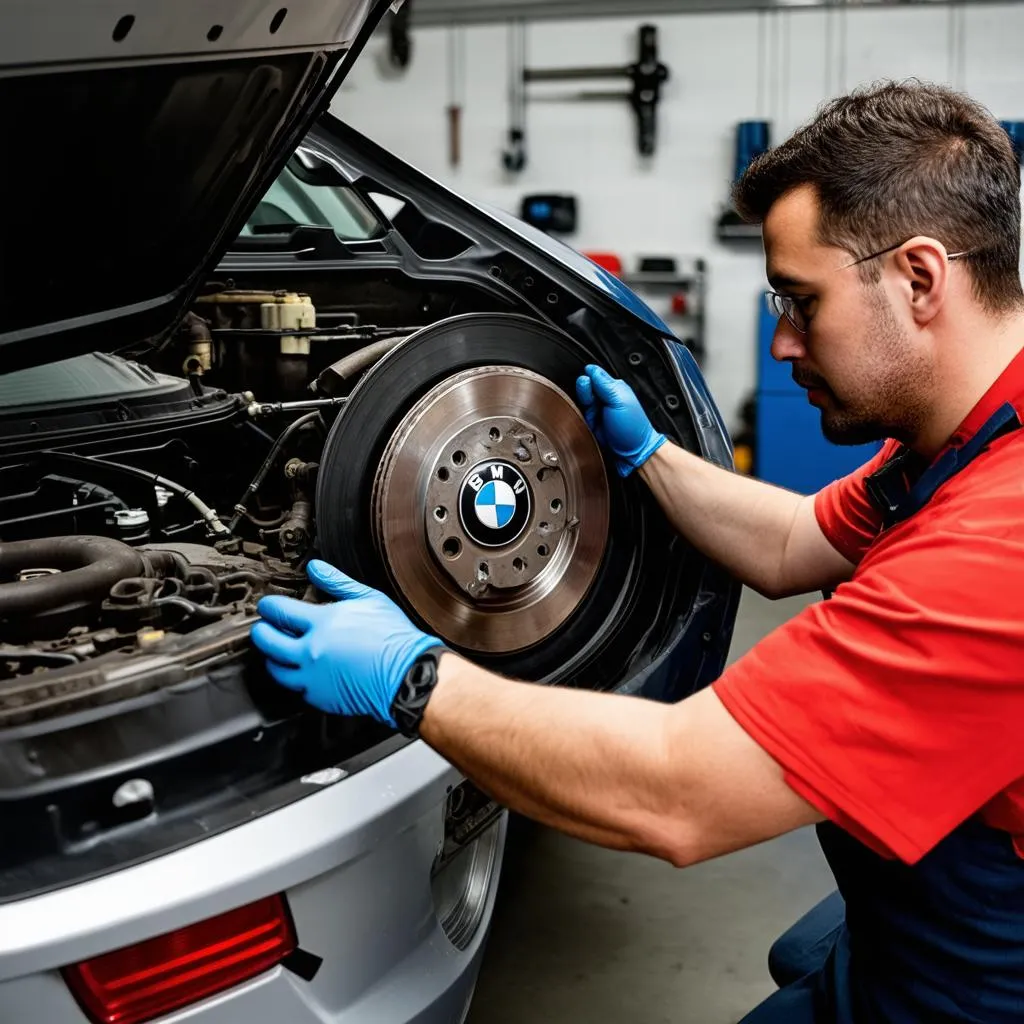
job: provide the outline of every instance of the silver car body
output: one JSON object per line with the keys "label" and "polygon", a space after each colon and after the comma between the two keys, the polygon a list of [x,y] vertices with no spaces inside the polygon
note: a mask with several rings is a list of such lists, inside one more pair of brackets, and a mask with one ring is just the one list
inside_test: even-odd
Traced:
{"label": "silver car body", "polygon": [[461,1021],[467,1009],[477,974],[501,862],[505,820],[499,819],[477,842],[482,859],[480,883],[486,885],[482,918],[466,950],[456,949],[440,927],[432,895],[431,869],[442,840],[448,791],[461,780],[456,770],[418,741],[292,805],[178,851],[96,879],[0,907],[0,1022],[67,1024],[86,1020],[59,972],[59,967],[167,932],[274,893],[285,892],[303,948],[325,960],[312,981],[301,980],[283,967],[161,1019],[219,1024],[289,1021],[295,1024]]}

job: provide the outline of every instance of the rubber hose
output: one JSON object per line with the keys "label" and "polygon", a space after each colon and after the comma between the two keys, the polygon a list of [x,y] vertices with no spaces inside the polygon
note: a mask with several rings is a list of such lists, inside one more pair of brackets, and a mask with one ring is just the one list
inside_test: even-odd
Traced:
{"label": "rubber hose", "polygon": [[372,366],[407,339],[403,336],[401,337],[384,339],[365,346],[337,361],[329,368],[341,379],[346,380],[358,374]]}
{"label": "rubber hose", "polygon": [[60,573],[0,584],[0,618],[23,617],[56,608],[72,602],[100,599],[106,596],[113,584],[124,578],[143,575],[148,568],[141,554],[118,540],[95,536],[71,536],[16,541],[0,544],[0,577],[10,577],[29,569],[59,569]]}

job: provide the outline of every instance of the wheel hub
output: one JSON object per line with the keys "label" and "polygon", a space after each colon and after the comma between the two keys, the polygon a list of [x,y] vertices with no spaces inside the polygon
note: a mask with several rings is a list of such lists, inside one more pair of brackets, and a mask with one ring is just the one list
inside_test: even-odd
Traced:
{"label": "wheel hub", "polygon": [[[567,525],[565,484],[554,447],[542,433],[510,417],[486,417],[459,433],[446,444],[432,470],[428,491],[426,526],[427,541],[443,569],[458,586],[477,598],[489,589],[505,589],[525,585],[540,576]],[[463,551],[476,547],[487,552],[482,558],[460,557]]]}
{"label": "wheel hub", "polygon": [[559,627],[584,598],[599,568],[607,538],[609,514],[608,484],[599,450],[580,413],[567,395],[540,375],[514,366],[489,366],[462,371],[435,387],[416,404],[395,431],[383,457],[374,485],[375,539],[393,580],[421,616],[442,635],[457,645],[485,652],[515,651],[535,644]]}

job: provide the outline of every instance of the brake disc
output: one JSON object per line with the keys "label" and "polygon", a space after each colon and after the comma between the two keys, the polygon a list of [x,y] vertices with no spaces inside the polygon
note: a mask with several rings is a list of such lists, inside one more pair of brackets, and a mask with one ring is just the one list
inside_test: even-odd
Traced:
{"label": "brake disc", "polygon": [[403,419],[386,448],[373,488],[375,541],[395,585],[432,629],[459,646],[488,653],[510,652],[534,645],[560,627],[579,605],[595,579],[605,549],[609,519],[608,487],[602,457],[587,425],[570,397],[537,373],[510,365],[492,365],[460,371],[429,390]]}
{"label": "brake disc", "polygon": [[357,577],[391,592],[421,624],[455,647],[497,657],[536,648],[557,632],[572,639],[521,666],[533,676],[564,668],[603,630],[632,557],[609,546],[610,525],[621,513],[621,494],[612,502],[602,454],[570,394],[587,356],[570,337],[549,326],[517,315],[486,314],[457,317],[428,327],[409,338],[362,378],[330,432],[321,462],[317,495],[318,539],[323,556]]}

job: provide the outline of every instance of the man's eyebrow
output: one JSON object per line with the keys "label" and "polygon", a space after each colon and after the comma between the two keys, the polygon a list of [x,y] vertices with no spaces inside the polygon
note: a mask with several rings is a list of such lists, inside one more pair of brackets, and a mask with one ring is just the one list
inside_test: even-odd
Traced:
{"label": "man's eyebrow", "polygon": [[769,275],[768,280],[771,285],[775,288],[795,288],[808,287],[810,282],[784,274],[776,274]]}

